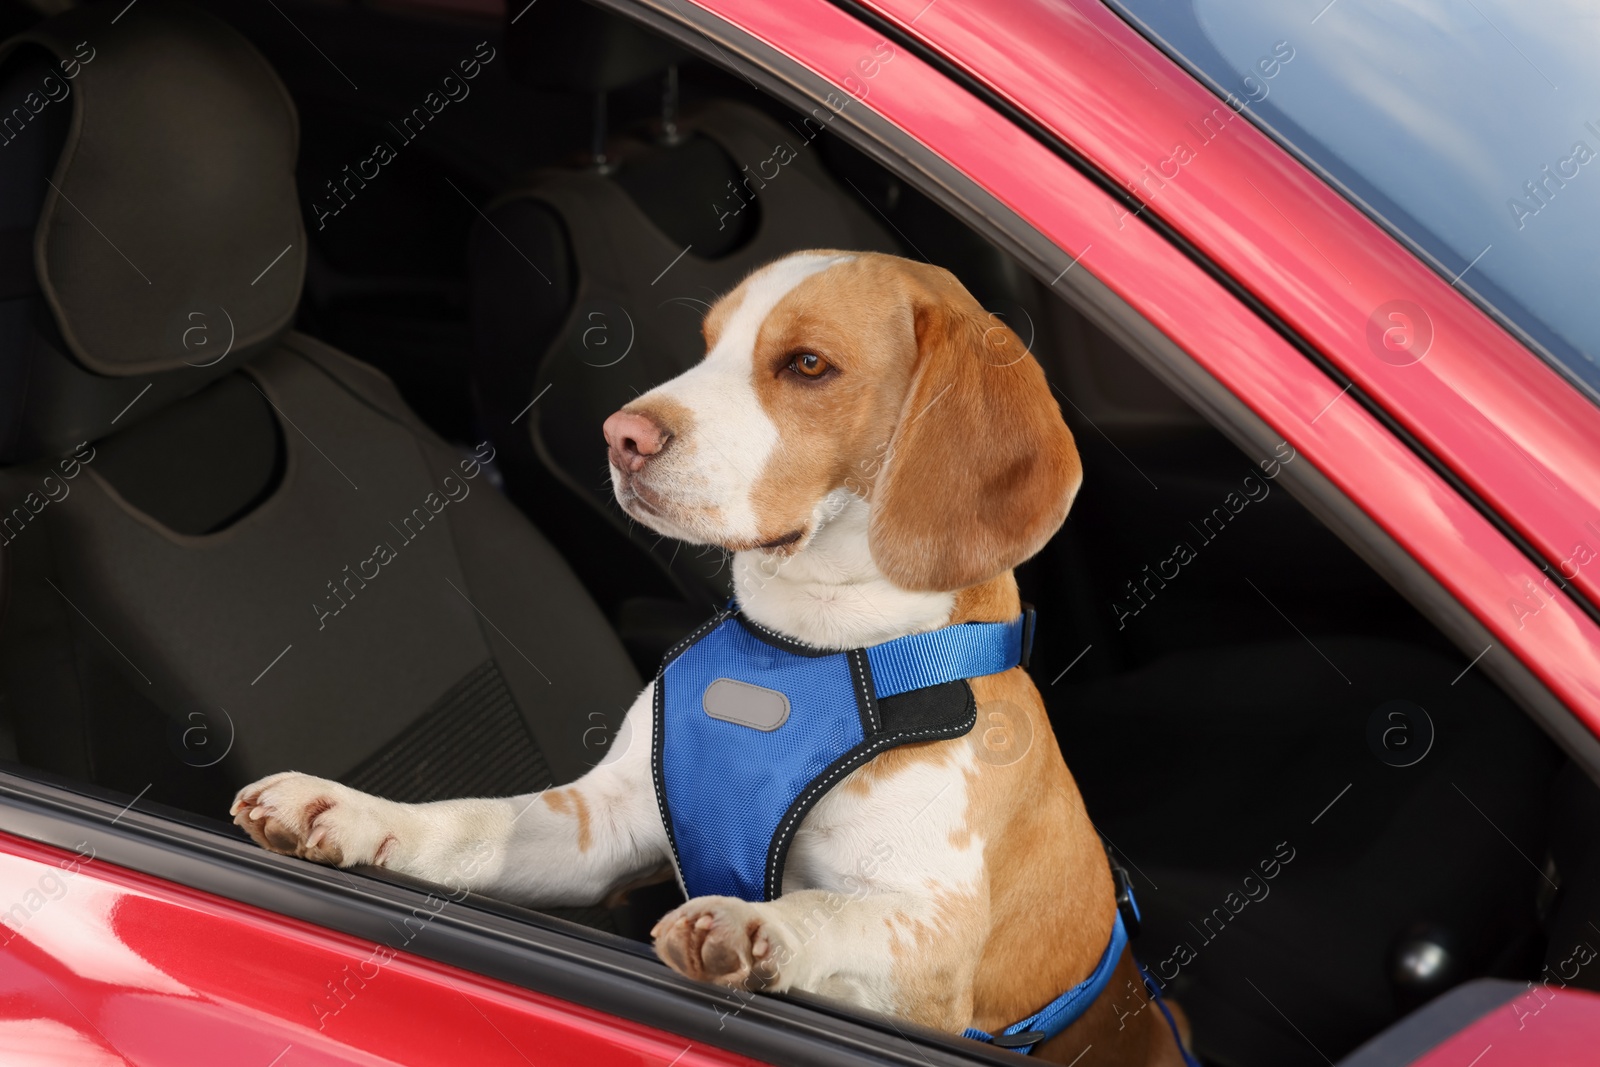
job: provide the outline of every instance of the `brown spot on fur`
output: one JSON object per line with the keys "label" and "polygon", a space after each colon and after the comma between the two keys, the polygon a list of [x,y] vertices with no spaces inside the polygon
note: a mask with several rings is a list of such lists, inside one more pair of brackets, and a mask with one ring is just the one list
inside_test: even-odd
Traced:
{"label": "brown spot on fur", "polygon": [[973,971],[978,960],[975,953],[987,924],[985,894],[980,891],[961,893],[937,889],[933,894],[931,920],[902,915],[890,926],[893,933],[890,950],[898,1014],[925,1025],[948,1026],[951,1020],[963,1020],[972,1017]]}
{"label": "brown spot on fur", "polygon": [[548,806],[559,814],[571,814],[576,820],[577,849],[581,853],[586,852],[592,844],[589,814],[587,804],[581,792],[574,789],[547,790],[542,796]]}
{"label": "brown spot on fur", "polygon": [[[763,408],[778,430],[779,446],[752,491],[751,502],[767,540],[799,528],[809,533],[814,503],[836,489],[846,489],[865,499],[877,478],[887,442],[895,424],[916,355],[910,313],[895,277],[905,261],[883,256],[860,254],[806,278],[781,299],[761,324],[752,353],[752,384]],[[833,367],[823,379],[808,380],[786,368],[795,354],[811,351]],[[828,250],[815,254],[848,255]]]}
{"label": "brown spot on fur", "polygon": [[[925,923],[886,923],[895,934],[904,965],[896,965],[895,978],[908,1005],[927,997],[924,1007],[906,1013],[934,1025],[979,1026],[992,1032],[1030,1014],[1091,973],[1109,936],[1115,909],[1109,866],[1076,786],[1062,758],[1038,690],[1025,672],[1018,669],[969,681],[979,708],[1003,702],[1026,717],[1031,744],[1018,760],[1004,766],[974,761],[966,774],[968,822],[952,831],[949,841],[959,849],[982,839],[989,891],[980,909],[947,893],[939,898],[941,918]],[[1063,1063],[1095,1043],[1079,1067],[1105,1052],[1104,1063],[1164,1063],[1163,1035],[1142,1021],[1121,1034],[1109,1007],[1096,1007],[1040,1054],[1054,1059],[1058,1049],[1071,1049]],[[1021,608],[1014,577],[1008,572],[957,593],[950,622],[1012,619]],[[948,762],[971,737],[892,749],[851,775],[846,787],[865,794],[877,782],[922,760]],[[939,962],[944,943],[958,944],[969,928],[981,933],[966,955],[974,962],[964,978],[954,962]],[[964,1010],[949,987],[934,988],[951,981],[971,994]]]}
{"label": "brown spot on fur", "polygon": [[574,791],[571,795],[577,821],[577,845],[579,853],[586,853],[592,845],[592,839],[588,806],[581,792]]}
{"label": "brown spot on fur", "polygon": [[953,741],[918,742],[895,747],[881,753],[843,779],[836,787],[857,796],[869,796],[876,784],[896,775],[914,765],[926,763],[939,765],[950,762],[959,754],[955,746],[965,742]]}

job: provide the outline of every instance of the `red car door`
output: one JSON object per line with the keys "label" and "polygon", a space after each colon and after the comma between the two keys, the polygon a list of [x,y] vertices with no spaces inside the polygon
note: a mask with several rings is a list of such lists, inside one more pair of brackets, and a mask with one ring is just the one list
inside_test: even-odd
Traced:
{"label": "red car door", "polygon": [[[1480,660],[1543,699],[1545,728],[1591,745],[1600,724],[1600,626],[1540,572],[1531,555],[1559,559],[1600,498],[1600,432],[1582,397],[1268,139],[1238,120],[1205,149],[1204,164],[1155,186],[1176,129],[1216,107],[1206,90],[1104,8],[1083,0],[1030,4],[882,0],[869,6],[746,0],[606,3],[790,100],[869,147],[1011,249],[1054,288],[1130,311],[1121,327],[1169,350],[1167,372],[1214,415],[1264,442],[1285,441],[1315,465],[1353,530],[1399,549]],[[577,1063],[960,1062],[966,1053],[1004,1064],[1009,1055],[871,1023],[812,1004],[723,996],[673,979],[652,960],[559,926],[417,888],[282,860],[183,821],[7,772],[0,781],[0,1047],[19,1064]],[[1574,1062],[1600,1038],[1600,998],[1565,994],[1529,1038],[1497,1018],[1440,1041],[1429,1067],[1511,1048],[1503,1062]],[[1398,293],[1425,305],[1434,330],[1429,359],[1400,376],[1368,346],[1373,313]],[[1525,625],[1505,605],[1532,584],[1549,607]]]}

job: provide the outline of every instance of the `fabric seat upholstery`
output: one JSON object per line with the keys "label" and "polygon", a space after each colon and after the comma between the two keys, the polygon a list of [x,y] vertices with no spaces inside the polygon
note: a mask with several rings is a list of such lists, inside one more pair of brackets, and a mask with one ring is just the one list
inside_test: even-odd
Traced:
{"label": "fabric seat upholstery", "polygon": [[[614,633],[562,559],[494,487],[493,447],[445,443],[415,417],[382,374],[288,328],[298,301],[306,240],[294,194],[295,115],[286,91],[256,50],[222,22],[178,4],[147,0],[132,19],[92,6],[47,21],[0,49],[0,100],[18,100],[86,39],[97,55],[81,66],[57,115],[76,109],[76,127],[52,131],[60,148],[32,153],[43,174],[9,175],[0,192],[7,225],[34,225],[30,247],[42,269],[33,291],[0,293],[0,373],[29,386],[0,393],[0,426],[12,426],[0,475],[5,611],[0,640],[0,686],[24,762],[221,817],[234,789],[261,775],[290,768],[340,779],[401,800],[523,792],[574,778],[600,759],[641,683]],[[198,352],[180,327],[197,311],[220,331],[225,309],[236,331],[226,358]],[[182,182],[201,224],[144,215],[176,210],[171,196],[145,186],[153,180]],[[177,157],[160,164],[115,165],[153,141]],[[94,403],[65,403],[52,381],[72,381]],[[65,190],[108,238],[100,243],[66,202]],[[251,165],[212,165],[214,149]],[[182,83],[187,107],[166,91]]]}

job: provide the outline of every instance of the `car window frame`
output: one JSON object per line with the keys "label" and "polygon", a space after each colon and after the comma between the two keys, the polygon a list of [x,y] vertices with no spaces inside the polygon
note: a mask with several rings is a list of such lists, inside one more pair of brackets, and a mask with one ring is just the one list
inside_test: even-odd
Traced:
{"label": "car window frame", "polygon": [[[922,55],[1018,122],[1075,157],[1106,191],[1209,267],[1238,278],[1259,313],[1445,479],[1537,568],[1600,625],[1600,567],[1566,574],[1561,565],[1600,508],[1600,423],[1587,396],[1252,122],[1233,123],[1180,178],[1158,185],[1155,169],[1202,116],[1234,114],[1226,103],[1101,0],[1041,0],[947,5],[911,0],[833,0],[833,6],[907,39]],[[1420,303],[1433,320],[1434,352],[1411,368],[1383,361],[1367,335],[1384,308],[1399,297]],[[1043,46],[1058,50],[1062,58],[1053,65],[1037,54]]]}
{"label": "car window frame", "polygon": [[[1248,108],[1242,113],[1284,150],[1366,216],[1441,278],[1449,279],[1466,272],[1451,269],[1438,255],[1392,220],[1390,214],[1376,204],[1392,202],[1376,186],[1370,197],[1361,193],[1269,121]],[[1600,406],[1600,386],[1585,380],[1519,322],[1469,285],[1462,290],[1487,317],[1539,358],[1593,404]],[[1101,0],[1115,13],[1219,99],[1224,99],[1229,91],[1220,80],[1169,42],[1153,25],[1125,0]]]}

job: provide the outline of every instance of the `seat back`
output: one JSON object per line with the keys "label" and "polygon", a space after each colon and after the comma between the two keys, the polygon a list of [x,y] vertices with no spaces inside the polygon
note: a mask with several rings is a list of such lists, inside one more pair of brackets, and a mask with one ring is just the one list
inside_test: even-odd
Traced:
{"label": "seat back", "polygon": [[[0,424],[12,427],[9,465],[0,470],[0,543],[9,595],[0,629],[0,687],[24,762],[220,816],[236,787],[291,766],[402,800],[524,792],[574,778],[601,758],[640,682],[606,620],[547,542],[492,486],[493,447],[446,444],[416,418],[382,374],[288,328],[298,302],[305,238],[293,184],[297,120],[281,83],[245,40],[218,20],[165,0],[147,0],[114,25],[115,9],[83,8],[41,26],[0,52],[5,90],[41,72],[7,56],[58,64],[80,39],[93,44],[58,112],[71,115],[34,222],[35,300],[23,391],[0,393]],[[39,393],[39,382],[82,382],[81,389]],[[159,166],[142,162],[143,153],[171,156]],[[181,100],[168,90],[191,77]],[[0,367],[22,358],[0,349]]]}
{"label": "seat back", "polygon": [[142,420],[172,400],[195,391],[270,345],[293,321],[304,272],[305,242],[293,177],[298,130],[293,104],[279,79],[253,47],[218,19],[181,5],[162,3],[125,20],[94,5],[51,18],[0,46],[0,127],[7,139],[0,188],[0,278],[10,279],[0,301],[0,465],[53,455]]}

